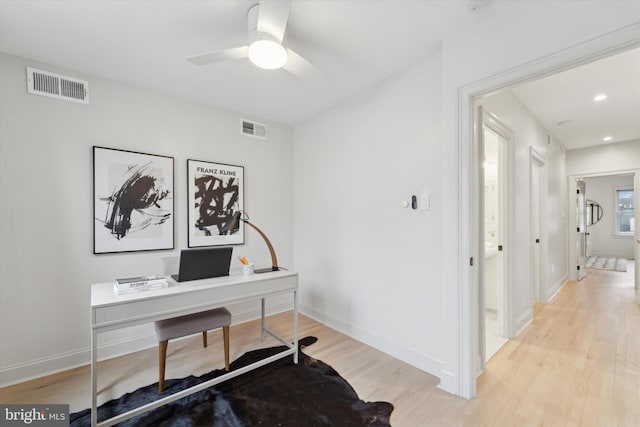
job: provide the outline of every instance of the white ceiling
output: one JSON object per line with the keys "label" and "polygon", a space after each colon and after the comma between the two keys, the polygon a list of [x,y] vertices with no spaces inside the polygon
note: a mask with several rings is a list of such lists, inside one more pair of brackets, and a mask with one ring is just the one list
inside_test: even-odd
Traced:
{"label": "white ceiling", "polygon": [[[640,49],[635,49],[519,86],[511,89],[532,114],[555,136],[562,142],[566,149],[573,149],[603,144],[640,139]],[[594,103],[593,98],[599,94],[607,94],[607,100]],[[602,141],[605,136],[610,136],[612,141]]]}
{"label": "white ceiling", "polygon": [[283,70],[264,70],[256,68],[247,59],[201,66],[186,62],[185,57],[247,44],[247,10],[256,0],[218,0],[200,1],[152,0],[124,1],[24,1],[0,0],[0,50],[13,54],[225,108],[290,124],[300,121],[391,75],[436,51],[444,35],[471,24],[481,13],[468,9],[466,1],[364,0],[294,0],[291,7],[285,43],[326,72],[330,77],[319,80],[301,80]]}
{"label": "white ceiling", "polygon": [[[64,1],[52,0],[0,0],[0,51],[232,110],[289,124],[294,124],[405,68],[436,51],[442,39],[461,31],[470,31],[474,24],[487,18],[500,3],[487,0],[296,0],[292,2],[285,43],[329,74],[325,79],[301,80],[283,70],[268,71],[256,68],[246,59],[197,67],[185,60],[187,56],[245,45],[247,41],[247,9],[257,0],[139,0],[135,1],[109,0]],[[613,142],[640,138],[640,100],[639,61],[637,53],[615,57],[512,89],[539,120],[570,149],[598,143],[605,134],[613,136]],[[609,93],[607,101],[597,105],[590,101],[595,92]],[[558,127],[557,122],[572,119],[572,126]],[[469,3],[481,6],[478,10],[471,10]]]}

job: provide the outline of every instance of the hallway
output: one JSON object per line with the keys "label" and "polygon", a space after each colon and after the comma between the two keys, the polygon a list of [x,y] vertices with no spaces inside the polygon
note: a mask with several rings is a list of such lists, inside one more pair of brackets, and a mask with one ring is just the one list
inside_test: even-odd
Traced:
{"label": "hallway", "polygon": [[640,307],[635,301],[633,285],[633,261],[628,261],[627,273],[589,269],[586,278],[580,282],[568,282],[548,305],[536,305],[534,320],[521,334],[509,342],[488,362],[486,371],[478,379],[478,398],[469,405],[478,407],[471,419],[491,425],[535,425],[640,426]]}

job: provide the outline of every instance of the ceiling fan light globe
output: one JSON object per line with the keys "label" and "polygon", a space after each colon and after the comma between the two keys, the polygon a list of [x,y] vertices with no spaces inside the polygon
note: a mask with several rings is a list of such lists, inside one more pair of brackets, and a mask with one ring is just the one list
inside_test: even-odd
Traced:
{"label": "ceiling fan light globe", "polygon": [[257,66],[264,69],[278,69],[285,65],[287,58],[287,53],[285,48],[278,42],[270,40],[261,39],[253,42],[249,47],[248,54],[250,61]]}

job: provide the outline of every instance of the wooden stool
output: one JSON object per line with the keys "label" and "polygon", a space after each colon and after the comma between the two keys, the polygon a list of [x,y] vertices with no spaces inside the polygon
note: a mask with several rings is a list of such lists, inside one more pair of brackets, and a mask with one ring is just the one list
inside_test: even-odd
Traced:
{"label": "wooden stool", "polygon": [[161,394],[164,390],[164,384],[167,348],[169,340],[201,332],[203,337],[203,346],[207,348],[207,331],[223,327],[225,362],[225,370],[229,371],[229,326],[231,322],[231,314],[225,307],[154,322],[157,338],[159,342],[159,391]]}

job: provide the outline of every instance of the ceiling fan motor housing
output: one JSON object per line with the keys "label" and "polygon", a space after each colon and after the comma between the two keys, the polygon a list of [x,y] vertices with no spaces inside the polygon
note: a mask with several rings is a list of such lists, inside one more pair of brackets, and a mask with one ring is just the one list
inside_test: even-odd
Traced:
{"label": "ceiling fan motor housing", "polygon": [[287,61],[287,51],[282,45],[280,40],[276,37],[268,33],[258,31],[259,4],[254,4],[248,11],[248,39],[249,43],[248,56],[252,63],[261,68],[266,69],[277,69],[282,67]]}

